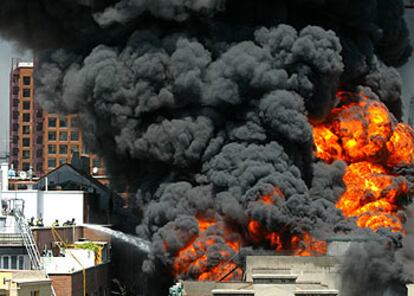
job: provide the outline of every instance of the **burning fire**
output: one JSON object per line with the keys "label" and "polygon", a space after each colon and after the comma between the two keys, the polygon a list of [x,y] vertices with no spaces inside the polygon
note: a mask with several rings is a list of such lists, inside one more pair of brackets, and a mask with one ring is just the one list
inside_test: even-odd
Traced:
{"label": "burning fire", "polygon": [[[270,248],[278,252],[290,252],[294,255],[299,256],[315,256],[324,255],[326,252],[326,242],[315,240],[309,233],[299,234],[293,234],[286,226],[281,228],[283,229],[277,232],[266,230],[260,222],[253,219],[251,219],[248,225],[248,230],[250,238],[255,245],[261,245],[265,242],[267,242]],[[260,199],[261,203],[266,206],[273,206],[277,204],[279,198],[284,198],[283,192],[276,186],[272,195],[263,195]]]}
{"label": "burning fire", "polygon": [[[223,222],[218,222],[211,220],[198,219],[199,233],[187,246],[183,248],[176,254],[173,265],[173,273],[176,277],[185,276],[190,276],[195,279],[205,281],[227,281],[235,279],[241,279],[242,274],[242,270],[233,260],[235,256],[239,252],[240,242],[236,240],[227,239],[223,240],[222,236],[215,235],[217,231],[226,233],[227,231]],[[209,250],[214,248],[220,248],[219,257],[215,258],[210,258]],[[218,253],[214,252],[214,257]]]}
{"label": "burning fire", "polygon": [[[414,165],[414,130],[406,124],[398,123],[385,106],[380,102],[361,95],[339,92],[340,105],[333,110],[325,123],[314,125],[315,156],[329,163],[338,160],[343,160],[348,164],[343,180],[346,186],[346,191],[337,202],[337,208],[341,209],[345,217],[355,218],[359,227],[373,229],[388,228],[395,232],[403,232],[403,220],[397,213],[402,207],[400,199],[410,193],[407,179],[395,173],[398,168]],[[241,237],[231,238],[231,232],[223,221],[197,218],[199,231],[189,243],[175,254],[172,269],[175,277],[189,277],[199,280],[232,280],[241,278],[242,272],[234,260],[243,242]],[[309,232],[296,233],[286,225],[272,225],[272,229],[250,216],[247,228],[248,239],[254,246],[265,246],[278,252],[286,252],[298,256],[316,256],[326,254],[326,242],[316,240]],[[258,201],[258,207],[274,207],[286,200],[281,188],[275,187],[272,193],[261,196]]]}
{"label": "burning fire", "polygon": [[407,179],[394,173],[396,168],[414,165],[414,130],[409,126],[403,123],[398,123],[385,106],[380,102],[366,97],[362,95],[340,92],[338,96],[341,102],[339,106],[333,110],[327,121],[314,127],[315,153],[317,157],[327,162],[331,162],[335,160],[344,160],[348,165],[343,179],[346,186],[346,190],[337,203],[337,208],[341,209],[345,217],[355,217],[359,227],[366,227],[376,230],[380,228],[389,228],[395,232],[403,232],[402,220],[397,213],[401,208],[398,200],[409,192]]}

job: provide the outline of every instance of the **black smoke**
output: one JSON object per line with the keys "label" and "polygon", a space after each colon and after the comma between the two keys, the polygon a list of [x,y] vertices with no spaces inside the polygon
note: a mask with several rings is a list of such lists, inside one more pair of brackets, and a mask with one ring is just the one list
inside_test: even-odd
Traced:
{"label": "black smoke", "polygon": [[[182,0],[176,1],[134,0],[59,0],[3,0],[0,9],[0,36],[34,50],[36,57],[36,95],[43,107],[52,112],[79,113],[86,143],[104,157],[112,176],[123,176],[132,190],[138,190],[136,203],[143,211],[143,217],[136,230],[139,235],[152,241],[152,251],[143,264],[143,271],[150,279],[173,265],[178,251],[193,241],[213,239],[214,243],[207,251],[207,267],[221,260],[219,252],[237,253],[227,247],[226,241],[242,241],[242,247],[251,247],[252,243],[247,231],[249,219],[257,220],[269,231],[286,231],[297,236],[309,232],[321,239],[340,233],[359,232],[352,220],[345,220],[334,204],[345,189],[341,179],[346,165],[340,161],[330,165],[318,162],[312,157],[313,139],[310,121],[322,121],[337,103],[335,92],[340,88],[354,90],[362,86],[367,87],[387,104],[397,116],[401,113],[399,75],[392,67],[403,65],[411,54],[407,28],[403,19],[403,2],[399,0],[292,0],[288,1],[276,0]],[[217,225],[201,236],[197,221],[200,217],[217,221]],[[273,206],[263,206],[259,200],[262,195],[272,195],[278,202]],[[362,286],[368,282],[374,287],[378,279],[372,275],[361,279]],[[389,256],[383,256],[394,264],[382,264],[382,268],[395,267],[399,264]],[[188,270],[182,277],[196,277],[201,270]],[[380,279],[387,283],[404,282],[394,276]],[[150,286],[145,295],[160,295],[156,288]],[[274,187],[279,187],[284,196],[274,196]],[[360,261],[371,259],[359,249]],[[371,256],[382,257],[380,250]],[[365,236],[377,236],[364,230]],[[394,272],[383,272],[385,277]]]}

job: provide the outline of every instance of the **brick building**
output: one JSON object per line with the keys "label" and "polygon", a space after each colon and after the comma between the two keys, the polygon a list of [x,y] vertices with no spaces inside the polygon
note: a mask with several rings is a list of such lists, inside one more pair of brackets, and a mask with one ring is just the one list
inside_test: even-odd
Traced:
{"label": "brick building", "polygon": [[77,123],[78,115],[61,115],[44,112],[36,100],[33,79],[33,62],[23,62],[19,60],[13,60],[10,78],[10,145],[9,143],[10,155],[9,164],[13,166],[16,171],[23,171],[28,172],[31,168],[35,176],[42,176],[52,170],[64,163],[70,163],[77,162],[83,168],[91,174],[98,176],[104,176],[105,172],[104,167],[101,161],[96,155],[89,153],[82,140],[82,135]]}
{"label": "brick building", "polygon": [[34,99],[33,74],[33,62],[22,62],[14,59],[10,75],[10,130],[10,164],[13,164],[15,170],[20,171],[27,171],[32,167],[34,171],[41,173],[43,170],[43,113],[40,107]]}

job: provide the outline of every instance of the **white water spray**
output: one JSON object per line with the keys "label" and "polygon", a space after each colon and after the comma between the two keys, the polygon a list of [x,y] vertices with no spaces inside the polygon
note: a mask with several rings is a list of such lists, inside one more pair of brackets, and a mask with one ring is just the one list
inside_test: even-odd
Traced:
{"label": "white water spray", "polygon": [[103,226],[90,224],[85,224],[84,226],[91,229],[104,233],[111,235],[113,238],[118,239],[126,243],[136,247],[140,249],[142,252],[149,253],[150,251],[150,242],[141,238],[131,235],[123,233],[124,232],[114,230]]}

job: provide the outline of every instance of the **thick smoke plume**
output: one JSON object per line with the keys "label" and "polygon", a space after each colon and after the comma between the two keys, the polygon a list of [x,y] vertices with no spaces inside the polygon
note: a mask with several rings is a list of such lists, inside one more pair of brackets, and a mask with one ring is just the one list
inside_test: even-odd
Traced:
{"label": "thick smoke plume", "polygon": [[[336,93],[338,89],[355,90],[363,86],[390,107],[398,119],[401,113],[399,74],[391,67],[404,65],[411,53],[401,0],[338,1],[330,0],[251,1],[245,0],[115,1],[72,0],[50,1],[3,0],[0,9],[0,35],[24,47],[32,48],[36,55],[37,100],[49,111],[79,113],[86,143],[105,158],[111,174],[124,177],[130,187],[138,190],[137,203],[143,210],[143,216],[135,231],[142,237],[152,241],[152,252],[143,264],[143,272],[150,277],[159,270],[175,271],[188,263],[179,251],[194,244],[193,255],[207,255],[202,264],[179,272],[178,276],[195,279],[222,261],[230,260],[245,249],[263,249],[271,246],[257,242],[249,227],[253,221],[268,231],[281,233],[283,241],[310,233],[318,239],[349,233],[372,237],[385,237],[395,246],[400,242],[393,234],[381,235],[357,228],[352,219],[345,219],[335,204],[345,189],[342,179],[346,164],[339,161],[329,165],[316,160],[313,156],[312,122],[323,121],[337,103]],[[371,274],[359,279],[361,285],[383,287],[376,295],[380,295],[392,285],[401,284],[400,265],[392,256],[381,256],[382,249],[369,255],[361,248],[352,253],[350,263],[344,265],[344,282],[349,282],[353,257],[368,264],[372,256],[384,259],[378,265],[387,270],[381,278]],[[263,206],[262,196],[269,196],[274,206]],[[362,295],[355,287],[347,295]],[[152,288],[144,295],[161,295]],[[365,271],[377,270],[372,263]],[[210,226],[205,230],[202,221]]]}

